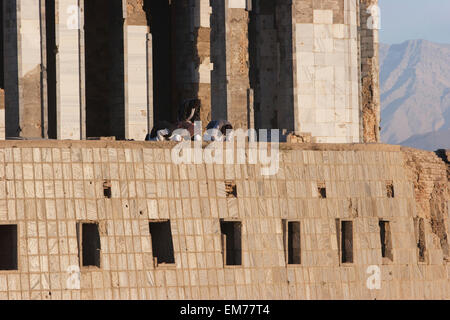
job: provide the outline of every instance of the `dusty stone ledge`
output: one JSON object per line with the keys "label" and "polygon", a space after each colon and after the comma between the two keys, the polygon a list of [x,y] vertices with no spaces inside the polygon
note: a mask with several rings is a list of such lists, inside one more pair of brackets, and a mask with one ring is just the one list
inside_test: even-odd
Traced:
{"label": "dusty stone ledge", "polygon": [[[175,142],[156,142],[134,141],[103,141],[97,140],[93,141],[65,140],[8,140],[4,141],[0,141],[0,148],[83,148],[87,147],[98,148],[105,148],[109,147],[118,148],[130,148],[134,149],[139,148],[162,149],[170,149],[178,144]],[[415,150],[429,153],[433,153],[427,151],[409,148],[405,148],[397,145],[377,144],[327,144],[307,143],[303,144],[293,143],[280,143],[280,150],[300,150],[323,151],[387,151],[396,152],[406,150]],[[208,143],[203,143],[203,147],[207,147]]]}

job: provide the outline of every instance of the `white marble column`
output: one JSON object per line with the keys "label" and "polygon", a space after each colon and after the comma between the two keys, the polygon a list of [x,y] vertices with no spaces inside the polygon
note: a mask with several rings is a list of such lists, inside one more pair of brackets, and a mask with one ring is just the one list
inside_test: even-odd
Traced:
{"label": "white marble column", "polygon": [[3,2],[4,8],[4,59],[6,120],[6,137],[38,138],[42,136],[41,67],[42,62],[41,47],[40,8],[40,0],[11,0]]}
{"label": "white marble column", "polygon": [[126,25],[124,30],[125,34],[125,84],[126,88],[125,123],[125,134],[127,139],[143,140],[148,132],[150,125],[149,112],[153,103],[151,93],[153,91],[148,89],[152,87],[151,52],[151,37],[149,37],[148,26],[142,25]]}
{"label": "white marble column", "polygon": [[57,97],[57,138],[63,140],[68,139],[73,140],[77,140],[85,138],[85,133],[84,116],[85,112],[84,75],[84,53],[83,18],[84,14],[82,10],[84,3],[80,0],[56,0],[56,42],[58,50],[56,59]]}
{"label": "white marble column", "polygon": [[298,103],[295,108],[296,117],[296,128],[300,128],[302,132],[311,133],[316,143],[355,143],[360,142],[359,66],[357,13],[356,4],[357,0],[345,0],[343,11],[344,20],[342,24],[334,22],[334,10],[313,9],[313,23],[296,23],[295,28],[296,75],[294,79]]}

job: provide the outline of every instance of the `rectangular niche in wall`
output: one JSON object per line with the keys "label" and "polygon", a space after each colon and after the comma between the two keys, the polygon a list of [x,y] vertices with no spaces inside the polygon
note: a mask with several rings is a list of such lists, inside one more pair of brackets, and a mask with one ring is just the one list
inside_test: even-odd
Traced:
{"label": "rectangular niche in wall", "polygon": [[320,199],[326,199],[327,197],[326,185],[325,182],[319,182],[317,183],[318,191],[318,195]]}
{"label": "rectangular niche in wall", "polygon": [[80,256],[81,267],[95,267],[100,268],[101,264],[100,262],[101,252],[101,244],[100,240],[99,227],[97,223],[78,223],[78,231],[79,241],[81,238],[81,249]]}
{"label": "rectangular niche in wall", "polygon": [[414,221],[415,233],[416,237],[418,252],[418,258],[419,262],[426,262],[427,260],[427,255],[425,231],[425,222],[424,218],[415,217]]}
{"label": "rectangular niche in wall", "polygon": [[224,266],[235,266],[242,265],[242,236],[241,232],[242,224],[240,221],[221,221],[220,223],[222,238],[222,242],[224,262]]}
{"label": "rectangular niche in wall", "polygon": [[341,221],[341,256],[341,262],[344,263],[353,263],[353,222],[351,221]]}
{"label": "rectangular niche in wall", "polygon": [[390,222],[381,220],[379,221],[381,245],[382,257],[384,259],[388,259],[389,261],[393,261],[393,255],[392,240],[391,235]]}
{"label": "rectangular niche in wall", "polygon": [[17,231],[17,225],[0,225],[0,270],[18,270],[18,254]]}
{"label": "rectangular niche in wall", "polygon": [[291,221],[283,220],[284,237],[285,247],[287,260],[287,264],[292,265],[297,265],[301,264],[301,242],[300,221]]}
{"label": "rectangular niche in wall", "polygon": [[104,197],[108,199],[111,199],[112,197],[112,189],[111,182],[109,181],[104,181],[103,185]]}
{"label": "rectangular niche in wall", "polygon": [[237,190],[236,183],[233,181],[225,181],[225,190],[227,198],[236,198],[237,196]]}
{"label": "rectangular niche in wall", "polygon": [[174,264],[175,262],[173,243],[172,236],[170,221],[169,220],[165,221],[154,221],[149,223],[153,255],[154,261],[156,266],[164,264]]}
{"label": "rectangular niche in wall", "polygon": [[395,194],[394,185],[392,181],[388,181],[387,183],[386,181],[386,194],[388,198],[394,198],[395,196]]}

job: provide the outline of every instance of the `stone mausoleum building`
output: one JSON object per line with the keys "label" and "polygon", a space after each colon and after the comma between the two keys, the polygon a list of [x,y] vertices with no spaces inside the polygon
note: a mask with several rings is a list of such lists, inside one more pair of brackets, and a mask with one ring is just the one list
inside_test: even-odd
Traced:
{"label": "stone mausoleum building", "polygon": [[[0,299],[450,299],[449,204],[450,151],[431,152],[380,144],[380,115],[377,14],[377,0],[5,0],[1,2],[0,135],[0,152]],[[175,144],[142,141],[157,121],[175,121],[180,102],[196,97],[202,101],[201,117],[204,126],[211,120],[228,119],[237,129],[282,129],[288,141],[280,145],[278,173],[263,177],[260,164],[174,164],[170,153]]]}

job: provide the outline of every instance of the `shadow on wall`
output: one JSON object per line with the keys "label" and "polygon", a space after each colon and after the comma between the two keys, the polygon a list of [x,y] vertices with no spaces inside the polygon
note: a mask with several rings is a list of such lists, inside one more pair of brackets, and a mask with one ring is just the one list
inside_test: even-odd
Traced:
{"label": "shadow on wall", "polygon": [[252,9],[250,13],[249,32],[250,83],[254,91],[254,100],[255,128],[260,129],[280,129],[294,130],[294,116],[293,112],[294,100],[293,94],[287,94],[293,86],[293,76],[294,72],[292,44],[293,34],[292,24],[289,18],[293,15],[291,3],[279,0],[269,1],[263,1],[253,0]]}
{"label": "shadow on wall", "polygon": [[[177,111],[179,106],[184,100],[197,98],[205,100],[200,93],[201,89],[197,80],[199,76],[197,67],[200,63],[198,43],[202,33],[198,27],[194,27],[195,17],[200,15],[199,8],[186,5],[186,1],[180,0],[144,0],[144,8],[152,37],[153,59],[153,111],[155,123],[162,121],[175,122],[177,118]],[[209,101],[202,101],[204,105]]]}
{"label": "shadow on wall", "polygon": [[147,20],[152,36],[153,62],[153,110],[155,122],[164,120],[169,121],[174,120],[173,100],[174,82],[173,78],[175,71],[173,64],[175,54],[172,49],[173,36],[172,19],[173,4],[166,0],[144,0],[144,9],[147,16]]}
{"label": "shadow on wall", "polygon": [[85,40],[86,62],[86,123],[87,137],[114,136],[118,139],[125,139],[125,124],[124,120],[125,106],[124,71],[124,37],[122,0],[97,0],[95,1],[85,1]]}

